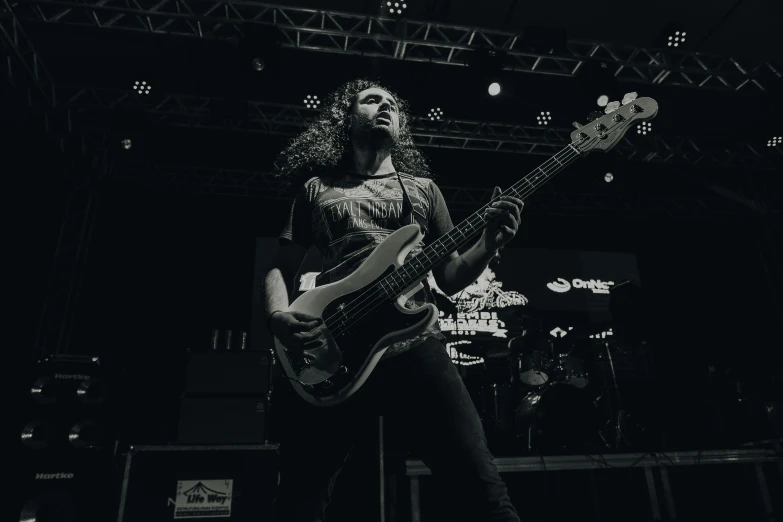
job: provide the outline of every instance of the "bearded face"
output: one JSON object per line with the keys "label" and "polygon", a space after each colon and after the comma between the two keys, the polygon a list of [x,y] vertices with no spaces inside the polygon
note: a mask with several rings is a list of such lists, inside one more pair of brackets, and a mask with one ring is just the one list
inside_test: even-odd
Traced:
{"label": "bearded face", "polygon": [[351,128],[352,138],[357,144],[367,148],[376,149],[391,149],[399,138],[399,114],[397,102],[389,93],[379,88],[371,88],[360,92],[352,109],[351,120]]}

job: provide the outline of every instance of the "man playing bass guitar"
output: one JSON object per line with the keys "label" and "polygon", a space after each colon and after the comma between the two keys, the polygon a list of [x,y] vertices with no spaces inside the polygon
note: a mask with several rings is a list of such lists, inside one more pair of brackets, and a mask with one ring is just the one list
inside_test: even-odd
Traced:
{"label": "man playing bass guitar", "polygon": [[[288,351],[302,354],[306,344],[316,341],[322,330],[316,329],[321,318],[298,312],[287,312],[291,286],[312,244],[322,253],[323,265],[318,284],[337,282],[352,273],[386,237],[402,226],[417,222],[424,234],[423,243],[433,242],[454,228],[441,191],[432,180],[426,161],[410,137],[408,104],[377,83],[360,79],[348,82],[333,93],[316,120],[287,146],[274,163],[277,175],[297,192],[280,239],[279,256],[263,282],[269,330]],[[519,521],[489,450],[479,415],[445,347],[437,321],[423,333],[389,346],[362,387],[344,403],[326,409],[307,404],[283,385],[275,406],[280,415],[280,481],[276,502],[277,521],[315,522],[323,520],[337,475],[358,438],[370,436],[378,414],[403,428],[408,443],[418,449],[437,480],[447,481],[468,521]],[[454,252],[431,272],[442,292],[452,296],[475,281],[483,272],[494,255],[513,238],[518,230],[523,201],[504,195],[487,214],[494,219],[476,243],[461,254]],[[410,309],[435,300],[427,284],[405,303]],[[409,251],[409,258],[421,252],[421,244]],[[496,186],[494,198],[502,191]]]}

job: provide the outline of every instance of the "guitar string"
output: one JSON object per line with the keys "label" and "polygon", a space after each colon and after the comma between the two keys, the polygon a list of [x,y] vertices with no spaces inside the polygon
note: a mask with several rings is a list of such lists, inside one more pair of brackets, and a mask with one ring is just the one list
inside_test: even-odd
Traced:
{"label": "guitar string", "polygon": [[[374,311],[377,306],[366,308],[366,304],[378,297],[384,297],[385,293],[384,290],[376,286],[373,290],[369,290],[355,298],[350,306],[346,309],[341,310],[341,315],[349,314],[357,308],[365,308],[365,313],[354,317],[350,322],[341,322],[338,327],[334,327],[333,335],[340,335],[349,328],[368,314]],[[564,168],[570,165],[579,155],[579,153],[574,153],[572,149],[568,149],[572,156],[558,163]],[[523,199],[535,191],[541,185],[536,185],[531,187],[524,192],[512,191],[518,195]],[[474,238],[465,236],[463,240],[457,243],[454,249],[458,249]],[[467,220],[473,220],[480,211],[477,211],[472,214]],[[324,321],[324,325],[331,330],[330,321]],[[496,218],[489,218],[488,221],[492,221]],[[551,161],[554,157],[546,161]],[[544,167],[545,163],[540,168]],[[493,199],[490,204],[494,201]]]}
{"label": "guitar string", "polygon": [[[546,164],[553,162],[558,163],[561,167],[561,171],[570,165],[581,153],[575,147],[575,142],[570,142],[563,150],[547,159],[537,170],[551,166]],[[355,298],[351,303],[347,310],[344,309],[339,313],[344,316],[367,303],[379,297],[383,297],[383,290],[378,288],[376,282],[375,289],[366,291]],[[369,313],[373,312],[381,303],[379,302],[375,306],[371,307],[361,315],[354,317],[351,323],[341,322],[339,326],[334,328],[333,335],[340,335],[346,331],[354,324],[362,319]],[[574,155],[566,159],[564,163],[559,162],[556,158],[561,152],[567,152]],[[529,189],[525,188],[526,192],[520,198],[524,198],[533,193],[540,185],[531,185]],[[591,138],[599,132],[609,130],[607,129],[596,130],[586,136],[582,141],[583,142]],[[463,237],[463,241],[456,246],[456,249],[468,242],[473,238]],[[481,211],[475,211],[467,220],[472,220]],[[331,330],[330,321],[324,321],[324,325]],[[497,200],[491,200],[489,204]]]}

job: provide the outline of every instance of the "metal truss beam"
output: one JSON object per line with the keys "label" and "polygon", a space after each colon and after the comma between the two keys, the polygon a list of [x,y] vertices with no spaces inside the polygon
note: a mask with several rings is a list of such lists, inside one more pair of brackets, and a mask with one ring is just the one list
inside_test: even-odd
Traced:
{"label": "metal truss beam", "polygon": [[[525,210],[526,214],[547,216],[641,218],[655,216],[664,216],[677,219],[730,219],[750,215],[748,209],[740,205],[735,205],[722,198],[709,195],[697,199],[673,194],[665,196],[606,193],[569,193],[557,192],[547,184],[528,200]],[[147,188],[197,194],[248,197],[275,200],[291,199],[282,182],[268,172],[179,165],[158,165],[142,164],[118,166],[110,179],[114,181],[126,182]],[[452,213],[475,211],[491,199],[492,189],[488,188],[442,185],[438,184]],[[778,210],[771,213],[780,216]]]}
{"label": "metal truss beam", "polygon": [[[171,94],[140,97],[131,90],[67,87],[63,86],[64,102],[74,114],[102,112],[106,114],[116,110],[143,111],[149,123],[157,125],[291,136],[297,134],[313,120],[314,111],[304,109],[300,106]],[[433,122],[426,118],[414,117],[411,123],[411,130],[415,143],[421,147],[428,147],[551,156],[563,148],[570,140],[572,129],[450,119]],[[783,165],[783,150],[779,147],[758,148],[748,143],[727,143],[721,148],[688,138],[656,135],[634,143],[626,135],[612,151],[632,161],[659,164],[664,163],[705,166],[713,168],[745,168],[773,170]]]}
{"label": "metal truss beam", "polygon": [[47,288],[35,338],[34,352],[36,357],[52,354],[60,355],[69,353],[70,342],[80,291],[82,286],[92,232],[96,221],[100,192],[91,180],[85,180],[73,187],[68,195],[54,257],[50,270]]}
{"label": "metal truss beam", "polygon": [[[71,112],[67,109],[61,110],[58,103],[59,95],[52,77],[23,28],[17,13],[20,3],[9,4],[9,0],[0,0],[0,38],[4,49],[2,69],[4,75],[12,87],[25,97],[30,112],[41,112],[43,126],[48,135],[56,141],[67,171],[78,180],[70,189],[61,226],[33,346],[33,357],[67,353],[92,230],[95,223],[99,193],[93,182],[109,167],[94,156],[91,161],[86,154],[85,141],[72,139]],[[103,160],[109,158],[103,153]]]}
{"label": "metal truss beam", "polygon": [[467,64],[467,53],[480,47],[488,47],[506,52],[510,63],[504,68],[510,71],[570,77],[578,74],[587,61],[598,60],[612,65],[615,77],[622,81],[672,86],[737,91],[744,89],[767,90],[770,83],[781,77],[781,64],[682,51],[674,51],[585,40],[568,40],[565,52],[549,54],[533,52],[523,48],[520,33],[477,27],[461,26],[414,20],[401,20],[361,14],[233,0],[29,0],[21,4],[19,11],[24,19],[52,23],[80,25],[108,29],[220,39],[236,36],[238,25],[248,23],[269,25],[279,28],[283,47],[315,51],[462,66]]}
{"label": "metal truss beam", "polygon": [[70,113],[58,110],[55,82],[25,31],[16,12],[18,4],[12,6],[8,0],[0,0],[0,39],[4,51],[3,56],[2,73],[13,89],[22,96],[30,109],[36,108],[41,109],[42,122],[47,134],[56,139],[61,152],[65,153],[66,139],[71,130]]}

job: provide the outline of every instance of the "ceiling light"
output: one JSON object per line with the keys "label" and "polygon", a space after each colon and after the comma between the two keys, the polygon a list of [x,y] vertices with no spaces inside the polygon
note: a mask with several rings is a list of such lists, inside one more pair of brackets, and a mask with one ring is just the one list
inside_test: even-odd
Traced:
{"label": "ceiling light", "polygon": [[548,125],[548,123],[552,120],[551,115],[549,111],[543,111],[536,117],[537,119],[537,123],[540,125]]}
{"label": "ceiling light", "polygon": [[145,95],[149,94],[151,90],[151,86],[145,81],[136,81],[134,84],[133,89],[139,94]]}
{"label": "ceiling light", "polygon": [[644,135],[651,133],[651,122],[642,122],[641,124],[637,126],[637,134]]}
{"label": "ceiling light", "polygon": [[685,41],[686,31],[675,31],[673,35],[668,36],[668,40],[667,45],[670,47],[679,47],[680,45],[684,45]]}
{"label": "ceiling light", "polygon": [[388,10],[389,13],[393,15],[402,15],[404,9],[407,9],[407,3],[403,2],[395,1],[387,1],[384,6],[382,4],[382,9]]}
{"label": "ceiling light", "polygon": [[441,120],[443,113],[441,109],[439,108],[434,108],[429,111],[428,116],[432,121],[439,120]]}
{"label": "ceiling light", "polygon": [[320,104],[320,100],[314,95],[307,95],[305,99],[304,100],[305,107],[308,109],[317,109]]}

